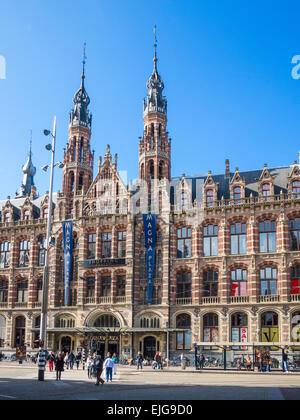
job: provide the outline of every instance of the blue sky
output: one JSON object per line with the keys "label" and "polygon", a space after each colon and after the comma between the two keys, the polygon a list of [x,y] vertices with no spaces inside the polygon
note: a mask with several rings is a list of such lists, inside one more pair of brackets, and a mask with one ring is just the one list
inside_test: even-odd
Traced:
{"label": "blue sky", "polygon": [[[151,74],[153,66],[153,25],[157,24],[159,44],[159,71],[165,83],[168,102],[168,127],[172,141],[172,176],[204,173],[211,169],[213,173],[223,173],[226,158],[230,159],[231,169],[245,170],[262,168],[265,162],[271,167],[292,164],[300,149],[300,80],[292,80],[292,56],[300,54],[299,1],[256,0],[244,2],[236,0],[102,0],[70,1],[16,0],[2,3],[0,14],[0,55],[5,57],[7,64],[7,79],[0,81],[0,131],[1,151],[0,160],[1,198],[14,195],[22,180],[21,166],[25,163],[29,145],[30,130],[33,130],[33,159],[37,168],[36,183],[39,192],[43,194],[48,188],[49,177],[40,169],[50,158],[44,147],[46,139],[42,134],[43,128],[52,127],[54,114],[58,118],[57,160],[62,159],[62,151],[68,139],[68,119],[74,93],[80,86],[82,43],[87,42],[86,88],[91,98],[90,108],[93,115],[92,147],[95,151],[97,163],[98,155],[104,155],[108,142],[113,153],[119,154],[119,170],[127,170],[129,178],[136,178],[138,173],[138,137],[143,134],[142,101],[146,93],[146,82]],[[61,190],[61,174],[56,173],[55,188]]]}

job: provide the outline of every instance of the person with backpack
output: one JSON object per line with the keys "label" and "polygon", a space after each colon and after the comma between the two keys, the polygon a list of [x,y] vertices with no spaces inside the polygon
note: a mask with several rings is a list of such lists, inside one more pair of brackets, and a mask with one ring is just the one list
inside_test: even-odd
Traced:
{"label": "person with backpack", "polygon": [[89,354],[87,361],[87,368],[88,378],[90,379],[92,378],[93,362],[93,357],[90,355]]}
{"label": "person with backpack", "polygon": [[112,381],[112,375],[113,369],[115,365],[110,353],[109,354],[108,352],[107,357],[104,363],[104,367],[106,370],[106,381],[109,382],[109,379],[111,383]]}
{"label": "person with backpack", "polygon": [[97,355],[96,353],[94,354],[93,363],[93,368],[96,372],[96,386],[100,386],[99,385],[101,381],[102,386],[104,384],[104,380],[101,377],[103,370],[103,361],[100,352],[97,352]]}
{"label": "person with backpack", "polygon": [[55,357],[53,353],[51,351],[48,359],[49,365],[49,372],[52,372],[54,368]]}

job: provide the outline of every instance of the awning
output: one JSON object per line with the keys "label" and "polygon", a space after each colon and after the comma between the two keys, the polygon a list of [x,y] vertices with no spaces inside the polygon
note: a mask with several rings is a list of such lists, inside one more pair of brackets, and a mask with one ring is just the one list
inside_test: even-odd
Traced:
{"label": "awning", "polygon": [[[91,333],[98,334],[100,333],[105,334],[117,334],[140,333],[153,333],[182,332],[187,331],[186,329],[170,328],[143,328],[121,327],[114,327],[110,328],[106,327],[81,327],[77,328],[48,328],[46,333],[67,333],[72,334],[76,333],[85,334],[93,334]],[[41,330],[38,328],[32,328],[31,331],[34,332],[38,332]]]}

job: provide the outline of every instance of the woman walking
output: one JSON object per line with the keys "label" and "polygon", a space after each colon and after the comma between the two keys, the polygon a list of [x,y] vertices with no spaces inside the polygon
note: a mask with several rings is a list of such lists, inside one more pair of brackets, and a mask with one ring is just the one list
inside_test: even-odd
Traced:
{"label": "woman walking", "polygon": [[64,360],[61,354],[62,353],[59,353],[57,359],[55,361],[56,379],[57,380],[61,380],[61,372],[65,371],[64,370]]}
{"label": "woman walking", "polygon": [[93,357],[90,355],[89,354],[87,361],[87,368],[88,378],[90,379],[92,378],[93,362]]}
{"label": "woman walking", "polygon": [[54,368],[54,364],[55,358],[54,354],[51,352],[49,356],[49,372],[52,372]]}

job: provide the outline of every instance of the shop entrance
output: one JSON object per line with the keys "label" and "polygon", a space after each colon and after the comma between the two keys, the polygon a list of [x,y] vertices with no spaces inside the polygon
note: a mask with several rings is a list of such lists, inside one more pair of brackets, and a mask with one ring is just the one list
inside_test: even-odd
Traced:
{"label": "shop entrance", "polygon": [[153,337],[146,337],[144,340],[144,355],[145,359],[149,359],[153,360],[155,356],[156,352],[156,339]]}
{"label": "shop entrance", "polygon": [[71,349],[71,338],[69,337],[63,337],[61,341],[61,348],[62,352],[67,353],[67,352],[70,353]]}

